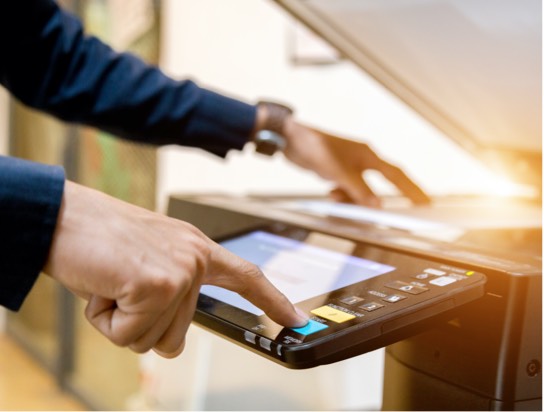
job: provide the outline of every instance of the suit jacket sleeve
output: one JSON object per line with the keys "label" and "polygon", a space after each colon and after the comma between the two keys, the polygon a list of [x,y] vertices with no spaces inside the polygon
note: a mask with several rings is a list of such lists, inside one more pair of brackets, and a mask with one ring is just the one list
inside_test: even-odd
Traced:
{"label": "suit jacket sleeve", "polygon": [[[255,107],[199,87],[191,80],[177,81],[166,76],[156,67],[150,66],[131,54],[116,52],[96,38],[85,35],[79,19],[60,9],[53,0],[17,0],[2,2],[0,6],[0,83],[24,104],[49,113],[66,121],[87,124],[126,138],[152,144],[176,144],[199,147],[223,157],[229,149],[240,149],[247,141],[255,122]],[[42,165],[0,156],[0,304],[14,310],[18,309],[35,281],[47,258],[62,198],[64,175],[62,168]]]}
{"label": "suit jacket sleeve", "polygon": [[125,138],[153,144],[176,144],[199,147],[221,156],[225,155],[230,148],[240,149],[247,141],[255,122],[255,107],[199,87],[190,80],[176,81],[163,74],[158,68],[147,64],[129,53],[117,53],[95,37],[85,36],[80,20],[61,9],[51,0],[19,0],[4,2],[0,7],[0,47],[2,54],[0,61],[0,82],[25,104],[50,113],[66,121],[88,124]]}
{"label": "suit jacket sleeve", "polygon": [[62,198],[64,183],[64,172],[61,167],[44,165],[9,157],[0,156],[0,305],[13,310],[18,310],[35,281],[47,258]]}

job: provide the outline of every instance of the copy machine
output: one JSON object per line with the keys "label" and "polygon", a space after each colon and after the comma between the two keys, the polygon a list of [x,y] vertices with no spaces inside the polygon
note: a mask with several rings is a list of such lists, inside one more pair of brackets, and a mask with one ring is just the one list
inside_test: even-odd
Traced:
{"label": "copy machine", "polygon": [[394,198],[386,199],[383,210],[379,211],[332,203],[316,198],[250,196],[243,199],[221,195],[171,196],[168,209],[169,215],[191,222],[214,238],[250,228],[261,222],[284,222],[366,242],[416,256],[428,256],[450,264],[470,265],[486,274],[485,295],[457,310],[451,317],[388,346],[386,350],[383,410],[541,410],[542,372],[541,339],[542,314],[541,263],[542,236],[541,225],[541,1],[531,0],[275,0],[283,7],[398,96],[429,121],[487,165],[534,189],[532,198],[515,199],[447,198],[435,199],[431,208],[409,208]]}

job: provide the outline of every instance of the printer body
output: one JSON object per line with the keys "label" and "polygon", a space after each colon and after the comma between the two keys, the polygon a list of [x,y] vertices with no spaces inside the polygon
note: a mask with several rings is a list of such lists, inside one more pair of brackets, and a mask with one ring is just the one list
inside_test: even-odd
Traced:
{"label": "printer body", "polygon": [[[174,195],[169,199],[168,215],[194,224],[213,239],[272,222],[283,222],[367,243],[412,256],[427,257],[454,265],[469,265],[487,276],[484,296],[459,308],[447,319],[386,347],[383,410],[542,410],[542,255],[541,202],[542,195],[541,80],[541,2],[534,0],[428,0],[424,1],[390,0],[274,0],[282,7],[338,50],[342,58],[350,59],[432,124],[487,166],[532,190],[532,195],[522,199],[491,199],[481,210],[489,212],[504,208],[504,223],[484,229],[465,228],[460,235],[446,237],[424,231],[408,230],[380,220],[352,218],[304,207],[319,199],[302,199],[292,196]],[[399,216],[410,215],[411,211],[391,208]],[[515,226],[519,215],[527,217],[523,226]]]}

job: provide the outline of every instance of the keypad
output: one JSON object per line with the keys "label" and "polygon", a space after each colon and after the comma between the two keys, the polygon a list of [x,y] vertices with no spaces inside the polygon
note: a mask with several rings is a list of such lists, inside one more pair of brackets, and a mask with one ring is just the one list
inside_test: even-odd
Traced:
{"label": "keypad", "polygon": [[[418,295],[426,292],[430,290],[431,285],[440,286],[444,286],[467,277],[466,275],[449,276],[443,276],[447,273],[438,270],[430,269],[426,269],[409,276],[414,280],[409,283],[409,281],[394,280],[383,285],[386,288],[396,290],[404,293],[394,293],[388,294],[379,289],[373,289],[354,295],[341,296],[336,299],[336,304],[325,305],[311,311],[311,313],[324,319],[337,323],[342,323],[353,319],[357,317],[364,317],[363,312],[373,312],[388,306],[390,304],[395,304],[410,298],[409,295]],[[310,334],[323,329],[327,326],[317,322],[317,325],[309,326],[301,329],[301,334]]]}

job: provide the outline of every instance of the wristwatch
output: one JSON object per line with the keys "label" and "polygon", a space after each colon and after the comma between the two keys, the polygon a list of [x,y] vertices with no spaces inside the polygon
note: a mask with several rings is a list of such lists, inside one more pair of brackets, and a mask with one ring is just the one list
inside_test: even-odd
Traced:
{"label": "wristwatch", "polygon": [[286,141],[283,132],[285,122],[287,118],[293,114],[293,110],[289,107],[278,103],[266,101],[260,101],[257,106],[265,106],[267,115],[265,122],[261,130],[257,131],[253,137],[256,152],[266,155],[271,156],[279,150],[280,151],[284,149],[286,145]]}

